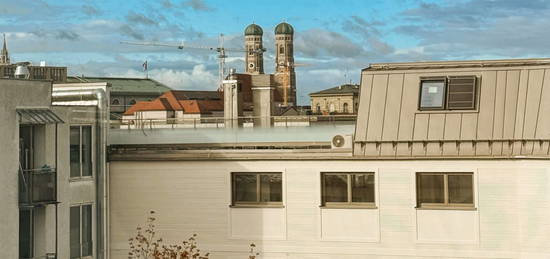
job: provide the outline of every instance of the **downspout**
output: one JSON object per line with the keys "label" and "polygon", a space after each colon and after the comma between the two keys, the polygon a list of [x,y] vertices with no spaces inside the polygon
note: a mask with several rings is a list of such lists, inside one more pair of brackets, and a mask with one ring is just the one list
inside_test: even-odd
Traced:
{"label": "downspout", "polygon": [[108,258],[107,242],[108,238],[107,233],[107,179],[106,175],[107,169],[107,140],[109,125],[108,112],[108,97],[105,90],[100,88],[85,90],[61,90],[52,92],[52,105],[65,106],[79,106],[78,102],[83,101],[96,101],[96,105],[98,109],[97,115],[96,134],[96,146],[100,146],[96,150],[96,167],[97,169],[96,178],[96,252],[97,258],[102,259]]}

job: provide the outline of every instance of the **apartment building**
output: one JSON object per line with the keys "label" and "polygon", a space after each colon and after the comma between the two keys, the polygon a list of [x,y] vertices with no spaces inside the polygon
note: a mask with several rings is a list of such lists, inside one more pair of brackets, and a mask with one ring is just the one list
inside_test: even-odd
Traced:
{"label": "apartment building", "polygon": [[423,62],[372,64],[361,72],[360,101],[356,125],[335,125],[296,127],[266,127],[219,129],[153,129],[142,132],[117,129],[110,135],[109,190],[109,251],[111,258],[126,258],[128,250],[127,240],[144,221],[150,209],[156,211],[158,234],[170,241],[182,240],[197,232],[200,247],[216,258],[246,258],[249,242],[254,242],[264,258],[549,258],[550,225],[547,218],[550,213],[550,119],[546,116],[550,111],[550,59],[525,59],[520,60]]}
{"label": "apartment building", "polygon": [[105,171],[105,140],[106,121],[99,96],[104,96],[109,91],[106,83],[93,85],[85,84],[79,85],[77,90],[70,90],[58,85],[52,85],[52,81],[13,79],[0,79],[0,118],[3,122],[0,128],[0,160],[4,166],[0,170],[0,196],[3,201],[0,206],[0,258],[104,258],[102,254],[103,232],[102,208],[104,204],[101,200],[103,187],[102,181]]}

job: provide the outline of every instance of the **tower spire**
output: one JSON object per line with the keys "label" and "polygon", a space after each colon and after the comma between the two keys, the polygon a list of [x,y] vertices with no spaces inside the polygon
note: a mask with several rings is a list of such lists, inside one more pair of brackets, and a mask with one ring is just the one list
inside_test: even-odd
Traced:
{"label": "tower spire", "polygon": [[3,47],[0,54],[0,65],[5,65],[10,64],[10,60],[9,55],[7,48],[7,43],[5,34],[3,34]]}

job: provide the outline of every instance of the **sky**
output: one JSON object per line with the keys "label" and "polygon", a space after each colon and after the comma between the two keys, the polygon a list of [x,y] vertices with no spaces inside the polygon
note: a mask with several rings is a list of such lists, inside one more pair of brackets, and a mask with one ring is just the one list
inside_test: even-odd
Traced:
{"label": "sky", "polygon": [[[218,67],[216,53],[199,50],[179,50],[174,48],[124,45],[120,41],[149,41],[200,46],[219,46],[219,34],[224,33],[224,46],[230,48],[242,48],[244,44],[243,30],[251,23],[259,24],[264,30],[263,43],[267,51],[264,55],[264,67],[267,74],[274,71],[274,27],[283,20],[293,25],[295,32],[295,62],[306,65],[296,68],[298,104],[309,104],[309,93],[347,83],[359,83],[360,71],[371,63],[416,61],[550,57],[550,0],[388,0],[382,1],[360,0],[279,0],[275,1],[255,0],[163,0],[153,1],[131,0],[122,1],[0,0],[0,32],[5,33],[12,62],[29,61],[36,64],[44,60],[48,65],[67,66],[69,75],[135,77],[144,77],[142,63],[148,60],[149,76],[175,89],[190,89],[213,90],[217,89]],[[238,53],[228,53],[227,66],[240,72],[244,71],[244,55]]]}

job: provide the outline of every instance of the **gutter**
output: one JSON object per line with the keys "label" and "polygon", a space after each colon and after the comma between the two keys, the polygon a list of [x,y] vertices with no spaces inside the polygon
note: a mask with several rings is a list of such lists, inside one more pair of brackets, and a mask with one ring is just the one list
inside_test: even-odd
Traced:
{"label": "gutter", "polygon": [[59,106],[85,106],[92,105],[97,106],[98,110],[96,114],[96,182],[96,250],[96,255],[98,259],[108,258],[108,242],[107,228],[108,224],[107,210],[108,206],[107,193],[108,180],[106,176],[107,172],[107,140],[109,125],[109,121],[108,117],[109,111],[109,103],[107,90],[102,88],[97,88],[81,90],[63,90],[54,88],[52,92],[52,105]]}

